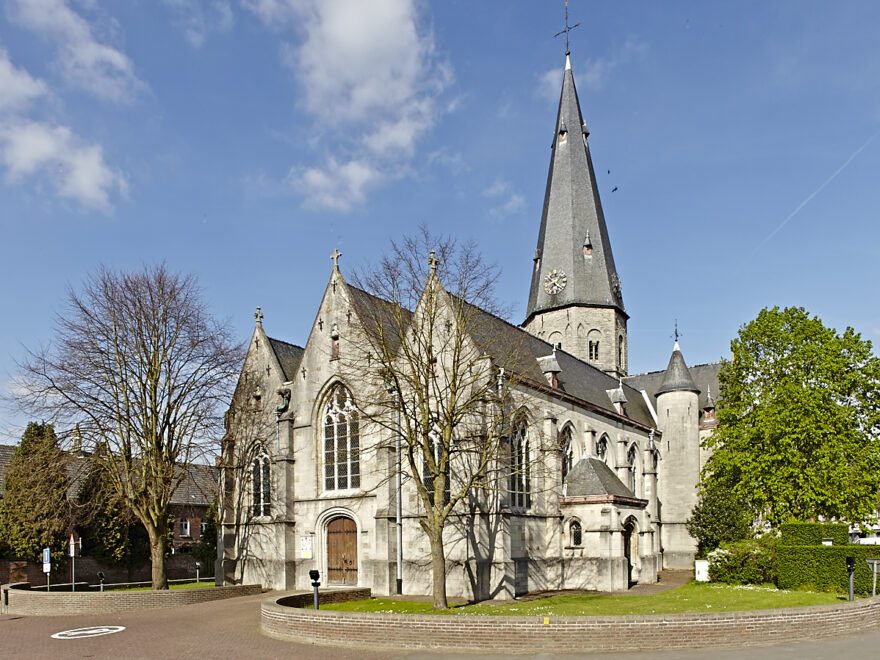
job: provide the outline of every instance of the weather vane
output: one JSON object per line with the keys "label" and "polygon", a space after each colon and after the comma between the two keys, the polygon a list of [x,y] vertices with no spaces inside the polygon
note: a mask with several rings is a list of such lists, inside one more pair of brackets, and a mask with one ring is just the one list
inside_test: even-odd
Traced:
{"label": "weather vane", "polygon": [[566,55],[570,54],[569,53],[569,33],[575,28],[581,25],[581,22],[576,23],[575,25],[569,26],[568,22],[569,18],[568,11],[568,1],[566,0],[565,3],[565,29],[556,33],[553,38],[555,38],[565,33],[566,39]]}
{"label": "weather vane", "polygon": [[675,341],[678,342],[679,339],[682,335],[679,330],[678,325],[677,319],[675,319],[674,326],[674,334],[673,336]]}

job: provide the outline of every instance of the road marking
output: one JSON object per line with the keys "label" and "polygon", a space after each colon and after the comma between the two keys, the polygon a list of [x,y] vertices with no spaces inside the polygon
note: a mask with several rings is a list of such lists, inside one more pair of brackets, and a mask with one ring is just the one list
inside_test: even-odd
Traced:
{"label": "road marking", "polygon": [[51,635],[51,638],[58,639],[77,639],[101,636],[120,632],[126,629],[124,626],[99,626],[95,627],[91,627],[68,630],[59,632]]}

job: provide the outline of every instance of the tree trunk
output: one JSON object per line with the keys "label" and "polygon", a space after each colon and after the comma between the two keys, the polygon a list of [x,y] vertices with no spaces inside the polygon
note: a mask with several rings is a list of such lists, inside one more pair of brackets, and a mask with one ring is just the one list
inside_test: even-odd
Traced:
{"label": "tree trunk", "polygon": [[432,561],[433,583],[433,609],[448,609],[445,569],[446,569],[445,558],[445,552],[442,535],[442,527],[438,529],[431,529],[429,533]]}
{"label": "tree trunk", "polygon": [[163,590],[168,589],[167,575],[165,562],[167,539],[166,534],[168,530],[160,529],[153,525],[149,525],[147,529],[149,537],[151,557],[151,575],[152,589],[157,590]]}

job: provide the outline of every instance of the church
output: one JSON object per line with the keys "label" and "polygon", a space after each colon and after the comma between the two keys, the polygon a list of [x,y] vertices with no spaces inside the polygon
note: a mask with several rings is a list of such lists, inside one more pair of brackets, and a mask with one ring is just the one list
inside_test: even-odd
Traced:
{"label": "church", "polygon": [[[700,443],[716,427],[713,393],[718,393],[718,363],[688,367],[676,339],[664,370],[635,375],[628,374],[627,316],[603,211],[568,53],[566,58],[550,163],[525,319],[517,327],[487,312],[481,314],[480,337],[472,342],[503,381],[499,343],[517,359],[505,372],[517,407],[510,414],[507,444],[521,470],[514,476],[480,483],[479,507],[457,506],[444,536],[448,596],[472,599],[511,598],[534,591],[574,589],[622,591],[637,583],[656,582],[660,570],[692,568],[697,545],[685,525],[697,500],[697,486],[706,457]],[[351,370],[340,357],[369,322],[364,309],[387,309],[392,304],[347,282],[334,250],[332,271],[310,333],[302,346],[268,336],[259,307],[242,372],[226,420],[222,462],[221,535],[222,578],[225,584],[258,583],[275,590],[310,589],[309,570],[319,570],[323,584],[369,587],[374,594],[431,594],[431,548],[422,524],[426,515],[413,479],[403,479],[388,425],[372,423],[367,409],[381,390],[382,373],[366,368]],[[434,255],[428,285],[436,280]],[[408,322],[420,313],[407,310]]]}

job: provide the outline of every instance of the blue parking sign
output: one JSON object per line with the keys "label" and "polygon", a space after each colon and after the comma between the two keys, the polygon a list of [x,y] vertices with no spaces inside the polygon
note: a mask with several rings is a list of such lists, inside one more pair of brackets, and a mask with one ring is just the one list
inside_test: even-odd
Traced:
{"label": "blue parking sign", "polygon": [[44,548],[42,552],[43,563],[50,563],[51,559],[50,550],[50,548]]}

